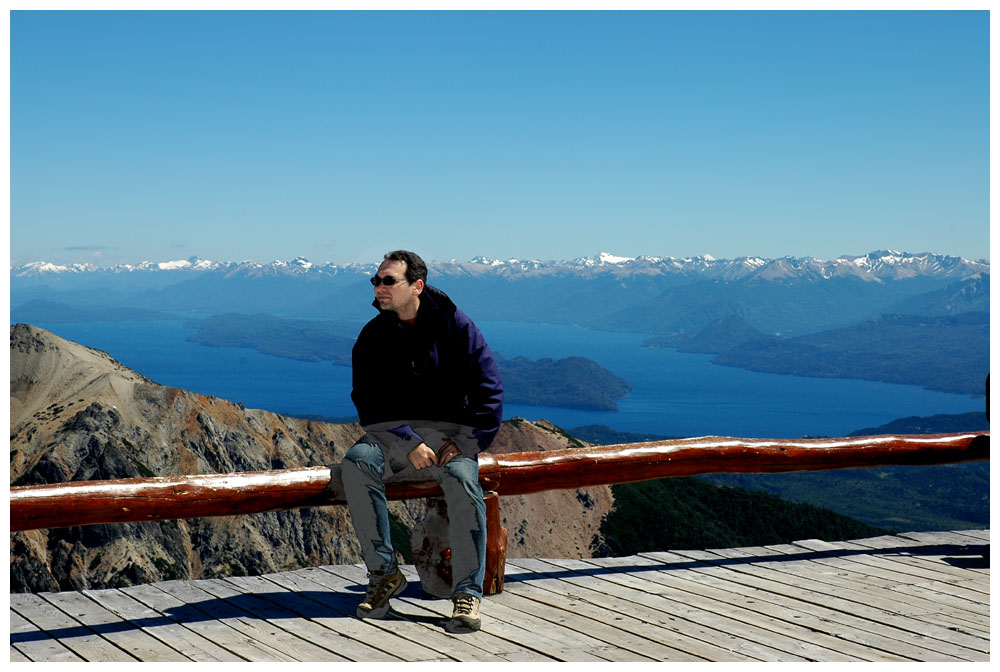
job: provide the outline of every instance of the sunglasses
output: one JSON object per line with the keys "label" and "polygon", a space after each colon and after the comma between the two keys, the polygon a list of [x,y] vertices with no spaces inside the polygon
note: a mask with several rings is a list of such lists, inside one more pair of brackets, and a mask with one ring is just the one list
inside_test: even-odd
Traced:
{"label": "sunglasses", "polygon": [[370,279],[371,284],[376,287],[383,284],[386,286],[392,286],[398,283],[406,283],[405,279],[398,279],[392,276],[375,276]]}

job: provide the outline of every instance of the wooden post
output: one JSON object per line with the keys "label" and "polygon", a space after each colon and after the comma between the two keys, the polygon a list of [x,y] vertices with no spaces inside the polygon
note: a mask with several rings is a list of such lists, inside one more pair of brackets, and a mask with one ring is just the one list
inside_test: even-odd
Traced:
{"label": "wooden post", "polygon": [[507,531],[502,525],[500,518],[499,495],[493,491],[484,492],[484,499],[486,504],[487,538],[486,563],[483,587],[484,595],[497,594],[503,592],[507,541]]}

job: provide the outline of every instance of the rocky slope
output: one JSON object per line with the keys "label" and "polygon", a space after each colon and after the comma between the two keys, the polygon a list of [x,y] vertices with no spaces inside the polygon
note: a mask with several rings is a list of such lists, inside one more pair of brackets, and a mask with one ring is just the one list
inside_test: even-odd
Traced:
{"label": "rocky slope", "polygon": [[[12,486],[69,481],[278,469],[337,463],[361,432],[360,427],[296,419],[157,384],[120,364],[105,353],[66,341],[41,329],[22,324],[10,328],[10,477]],[[176,578],[196,578],[270,572],[317,564],[358,562],[358,551],[346,507],[327,507],[244,516],[31,531],[11,535],[11,592],[111,587]],[[510,536],[508,556],[587,557],[602,517],[613,505],[609,488],[592,488],[503,499],[501,511]],[[559,449],[572,445],[574,441],[547,423],[505,422],[492,452]],[[423,501],[391,504],[393,514],[409,525],[423,516]]]}

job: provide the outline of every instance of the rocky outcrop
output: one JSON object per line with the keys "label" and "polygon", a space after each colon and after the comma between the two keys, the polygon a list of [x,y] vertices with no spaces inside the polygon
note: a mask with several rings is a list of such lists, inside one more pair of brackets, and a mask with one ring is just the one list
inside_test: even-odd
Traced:
{"label": "rocky outcrop", "polygon": [[[613,498],[608,485],[566,490],[556,490],[524,495],[500,497],[501,522],[508,532],[507,558],[527,557],[574,558],[592,557],[592,546],[600,534],[600,525],[603,518],[613,507]],[[543,420],[531,422],[520,419],[505,422],[489,452],[506,453],[558,450],[589,445],[575,439],[556,426]]]}
{"label": "rocky outcrop", "polygon": [[[337,463],[362,432],[358,425],[332,424],[292,418],[157,384],[102,352],[69,342],[41,329],[19,323],[10,329],[11,357],[10,475],[11,485],[281,469]],[[24,532],[11,535],[11,592],[115,587],[176,578],[203,578],[264,573],[315,565],[359,562],[359,551],[346,508],[335,506],[242,516],[94,526]],[[508,556],[587,557],[601,518],[612,506],[608,487],[503,498],[500,509],[510,536]],[[570,446],[574,440],[546,422],[505,422],[492,451],[550,450]],[[409,526],[424,515],[424,501],[392,502],[393,516]]]}

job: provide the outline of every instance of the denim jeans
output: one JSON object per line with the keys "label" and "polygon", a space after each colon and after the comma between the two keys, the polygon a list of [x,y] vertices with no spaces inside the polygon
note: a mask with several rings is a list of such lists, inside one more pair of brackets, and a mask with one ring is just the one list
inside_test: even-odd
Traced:
{"label": "denim jeans", "polygon": [[[360,543],[363,560],[369,571],[393,572],[397,565],[391,542],[388,512],[383,479],[391,474],[414,468],[404,456],[391,456],[371,435],[366,435],[347,451],[341,467],[341,477],[354,528]],[[482,599],[486,546],[486,514],[482,491],[478,479],[478,460],[474,457],[459,455],[441,467],[434,466],[418,470],[441,485],[448,511],[453,583],[452,594],[466,593]]]}

